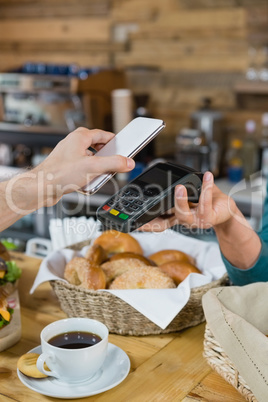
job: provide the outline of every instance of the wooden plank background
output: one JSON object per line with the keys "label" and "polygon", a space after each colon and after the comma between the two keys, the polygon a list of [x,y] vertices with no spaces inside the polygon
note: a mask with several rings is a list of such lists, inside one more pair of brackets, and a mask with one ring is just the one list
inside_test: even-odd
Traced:
{"label": "wooden plank background", "polygon": [[189,117],[192,111],[198,108],[203,97],[210,97],[215,107],[223,111],[226,117],[226,134],[243,135],[245,119],[254,115],[259,128],[263,110],[251,112],[237,110],[234,88],[236,82],[244,77],[249,62],[248,55],[249,47],[254,46],[258,49],[258,64],[263,63],[264,55],[261,50],[268,42],[268,4],[266,0],[164,0],[0,0],[0,71],[6,71],[17,68],[27,62],[62,63],[76,63],[84,67],[100,66],[126,68],[129,85],[135,94],[146,91],[150,94],[150,108],[153,115],[167,121],[167,129],[157,139],[157,152],[159,157],[174,144],[174,137],[182,127],[189,125]]}
{"label": "wooden plank background", "polygon": [[26,18],[44,18],[67,17],[106,15],[110,12],[110,0],[81,0],[77,1],[71,0],[35,0],[37,1],[29,0],[0,0],[0,7],[1,11],[0,16],[1,19]]}

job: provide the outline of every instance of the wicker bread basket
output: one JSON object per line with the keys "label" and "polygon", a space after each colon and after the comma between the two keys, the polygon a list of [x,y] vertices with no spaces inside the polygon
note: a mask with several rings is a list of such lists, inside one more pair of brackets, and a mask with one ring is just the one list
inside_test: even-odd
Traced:
{"label": "wicker bread basket", "polygon": [[243,379],[234,365],[215,338],[207,324],[206,326],[204,338],[204,356],[211,367],[229,383],[238,390],[243,397],[248,401],[253,402],[258,402],[247,384],[244,379]]}
{"label": "wicker bread basket", "polygon": [[132,335],[136,336],[167,333],[179,331],[183,329],[197,325],[205,320],[201,300],[203,295],[210,289],[215,287],[228,285],[228,277],[227,274],[220,279],[203,286],[192,289],[189,301],[181,311],[165,329],[162,329],[148,319],[128,304],[111,293],[83,289],[59,280],[49,282],[58,297],[62,310],[70,317],[87,317],[101,321],[106,324],[110,332],[122,335]]}

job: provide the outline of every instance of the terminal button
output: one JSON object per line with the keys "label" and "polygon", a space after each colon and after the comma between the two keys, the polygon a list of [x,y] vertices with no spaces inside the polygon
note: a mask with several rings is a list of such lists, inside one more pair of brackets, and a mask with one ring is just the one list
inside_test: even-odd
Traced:
{"label": "terminal button", "polygon": [[124,220],[128,219],[129,215],[122,213],[119,215],[119,219],[120,218]]}
{"label": "terminal button", "polygon": [[108,212],[111,212],[109,213],[115,216],[117,216],[120,212],[118,210],[112,209]]}

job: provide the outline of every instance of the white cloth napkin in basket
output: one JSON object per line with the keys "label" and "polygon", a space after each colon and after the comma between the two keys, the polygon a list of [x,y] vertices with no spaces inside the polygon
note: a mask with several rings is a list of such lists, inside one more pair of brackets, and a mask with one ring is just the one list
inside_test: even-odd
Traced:
{"label": "white cloth napkin in basket", "polygon": [[268,402],[268,339],[266,335],[268,335],[268,283],[255,283],[241,287],[232,286],[215,288],[208,291],[203,297],[202,301],[207,324],[213,335],[249,387],[256,398],[260,402]]}
{"label": "white cloth napkin in basket", "polygon": [[[186,304],[189,299],[191,292],[191,288],[202,286],[219,279],[227,272],[221,258],[219,247],[216,242],[207,242],[191,238],[170,230],[164,232],[160,233],[133,233],[132,236],[138,240],[144,251],[144,255],[148,256],[154,252],[166,249],[175,249],[183,251],[191,255],[196,259],[196,264],[203,274],[190,274],[176,289],[151,289],[115,290],[99,290],[110,292],[123,300],[164,330],[168,325]],[[62,279],[66,263],[75,255],[84,255],[87,247],[80,251],[80,253],[67,249],[58,250],[45,258],[41,264],[39,271],[30,292],[32,294],[41,283],[51,280]]]}
{"label": "white cloth napkin in basket", "polygon": [[88,218],[83,216],[77,218],[75,217],[66,217],[62,219],[56,218],[50,219],[49,224],[49,231],[51,239],[52,245],[53,250],[57,250],[68,246],[74,244],[81,242],[89,238],[93,238],[97,235],[95,234],[100,232],[101,224],[98,220],[97,222],[93,217]]}

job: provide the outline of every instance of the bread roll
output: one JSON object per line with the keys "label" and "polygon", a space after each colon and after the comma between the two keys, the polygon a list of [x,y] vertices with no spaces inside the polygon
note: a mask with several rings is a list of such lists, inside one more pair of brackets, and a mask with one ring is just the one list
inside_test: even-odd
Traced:
{"label": "bread roll", "polygon": [[103,247],[107,254],[113,254],[123,252],[133,252],[139,254],[143,254],[143,251],[138,241],[130,235],[126,233],[122,233],[115,230],[106,231],[97,238],[95,239],[94,244],[97,244]]}
{"label": "bread roll", "polygon": [[177,250],[169,249],[164,249],[166,250],[159,251],[155,253],[150,255],[148,258],[153,261],[159,266],[167,262],[176,260],[178,261],[189,262],[194,265],[194,259],[189,255],[181,251]]}
{"label": "bread roll", "polygon": [[91,264],[88,260],[82,257],[75,257],[67,263],[65,269],[64,274],[64,278],[70,283],[74,285],[81,286],[82,288],[89,289],[97,290],[106,288],[106,277],[103,271],[100,266],[95,265]]}
{"label": "bread roll", "polygon": [[96,266],[92,265],[89,264],[86,268],[82,270],[81,281],[81,285],[80,285],[82,288],[96,290],[101,289],[105,289],[106,287],[106,277],[104,272],[101,268],[100,266]]}
{"label": "bread roll", "polygon": [[134,269],[136,269],[142,266],[146,266],[143,261],[140,260],[135,258],[124,258],[126,259],[121,259],[110,261],[104,262],[101,266],[106,276],[108,284],[117,277],[127,271]]}
{"label": "bread roll", "polygon": [[175,260],[175,261],[166,262],[158,267],[164,272],[171,278],[173,279],[176,285],[177,285],[183,281],[190,273],[201,273],[201,272],[197,267],[186,261],[179,261]]}
{"label": "bread roll", "polygon": [[133,259],[137,259],[141,261],[146,265],[152,266],[156,266],[156,264],[151,260],[150,260],[144,256],[143,255],[131,252],[121,252],[123,253],[118,253],[111,256],[110,261],[113,261],[121,259],[127,259],[131,258]]}
{"label": "bread roll", "polygon": [[130,270],[117,277],[110,285],[110,289],[154,289],[175,288],[176,286],[173,280],[167,275],[157,267],[152,267],[144,265],[140,267]]}
{"label": "bread roll", "polygon": [[100,265],[109,258],[106,252],[103,248],[103,247],[97,244],[93,244],[86,252],[85,257],[91,264],[96,265]]}

